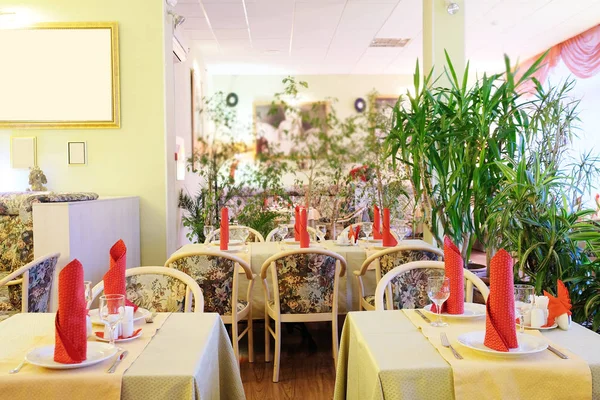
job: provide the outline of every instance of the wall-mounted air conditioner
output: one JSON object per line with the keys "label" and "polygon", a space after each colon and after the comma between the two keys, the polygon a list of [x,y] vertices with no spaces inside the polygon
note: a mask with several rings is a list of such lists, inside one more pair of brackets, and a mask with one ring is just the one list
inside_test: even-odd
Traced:
{"label": "wall-mounted air conditioner", "polygon": [[185,62],[189,52],[189,48],[185,39],[182,34],[179,30],[175,29],[173,33],[173,53],[175,58],[181,62]]}

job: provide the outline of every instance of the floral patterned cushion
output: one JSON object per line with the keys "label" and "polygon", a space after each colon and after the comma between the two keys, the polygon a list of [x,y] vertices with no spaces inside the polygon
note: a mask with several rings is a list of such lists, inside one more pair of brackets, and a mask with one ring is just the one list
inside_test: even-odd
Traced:
{"label": "floral patterned cushion", "polygon": [[185,306],[186,284],[176,278],[165,275],[157,274],[145,274],[143,275],[135,275],[127,277],[127,281],[126,290],[128,299],[138,306],[154,312],[183,312]]}
{"label": "floral patterned cushion", "polygon": [[215,312],[221,315],[231,315],[232,309],[232,300],[233,278],[235,271],[235,263],[228,259],[216,256],[204,255],[193,255],[177,259],[167,266],[177,269],[191,276],[198,284],[201,288],[203,293],[205,305],[204,312]]}
{"label": "floral patterned cushion", "polygon": [[336,265],[337,259],[330,256],[319,254],[294,254],[278,259],[275,263],[277,270],[281,312],[283,314],[291,313],[296,314],[319,313],[331,312],[334,299],[333,296]]}
{"label": "floral patterned cushion", "polygon": [[0,271],[8,272],[12,272],[33,260],[33,224],[31,220],[26,223],[18,216],[6,215],[0,215]]}
{"label": "floral patterned cushion", "polygon": [[[55,270],[58,259],[57,257],[52,257],[43,260],[29,269],[29,280],[28,312],[48,312],[48,306],[51,289]],[[8,306],[3,306],[8,309],[16,312],[20,312],[22,305],[22,285],[12,285],[8,287]],[[0,289],[0,303],[6,303],[2,298]],[[0,310],[4,307],[0,304]]]}
{"label": "floral patterned cushion", "polygon": [[[394,308],[400,309],[405,308],[421,308],[430,303],[427,296],[427,278],[432,269],[416,269],[405,272],[393,279],[391,283],[393,296],[393,302]],[[440,261],[444,258],[435,253],[422,250],[400,250],[395,252],[387,254],[379,258],[379,263],[382,276],[394,268],[412,261]]]}

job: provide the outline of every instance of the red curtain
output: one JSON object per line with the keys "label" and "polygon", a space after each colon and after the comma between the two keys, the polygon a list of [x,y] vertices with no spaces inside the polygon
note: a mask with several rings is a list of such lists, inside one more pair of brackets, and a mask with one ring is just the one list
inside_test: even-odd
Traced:
{"label": "red curtain", "polygon": [[[542,65],[534,75],[537,80],[543,83],[552,69],[556,66],[561,59],[564,63],[575,76],[582,79],[589,78],[600,72],[600,24],[574,37],[556,45],[549,49],[549,51]],[[540,54],[520,64],[517,68],[517,79],[542,55]],[[534,86],[532,81],[528,81],[521,84],[519,91],[523,93],[531,92]]]}

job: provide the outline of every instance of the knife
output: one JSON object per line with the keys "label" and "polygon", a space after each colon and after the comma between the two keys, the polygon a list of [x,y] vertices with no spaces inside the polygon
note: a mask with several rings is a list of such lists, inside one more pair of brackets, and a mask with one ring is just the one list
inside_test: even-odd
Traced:
{"label": "knife", "polygon": [[108,370],[107,372],[110,373],[114,373],[116,369],[122,360],[127,356],[128,352],[129,351],[125,350],[116,358],[114,362]]}
{"label": "knife", "polygon": [[552,346],[548,345],[547,349],[552,352],[556,355],[562,359],[568,359],[568,356],[566,355],[562,352]]}
{"label": "knife", "polygon": [[421,311],[417,309],[413,310],[422,318],[428,323],[431,323],[430,319],[421,312]]}

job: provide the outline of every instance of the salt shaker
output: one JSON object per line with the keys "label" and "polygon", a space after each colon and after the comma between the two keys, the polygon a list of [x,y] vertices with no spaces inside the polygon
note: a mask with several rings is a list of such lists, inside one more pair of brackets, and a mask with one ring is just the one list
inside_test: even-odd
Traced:
{"label": "salt shaker", "polygon": [[134,331],[134,307],[130,306],[125,306],[125,312],[121,323],[122,335],[124,338],[128,338],[132,336]]}

